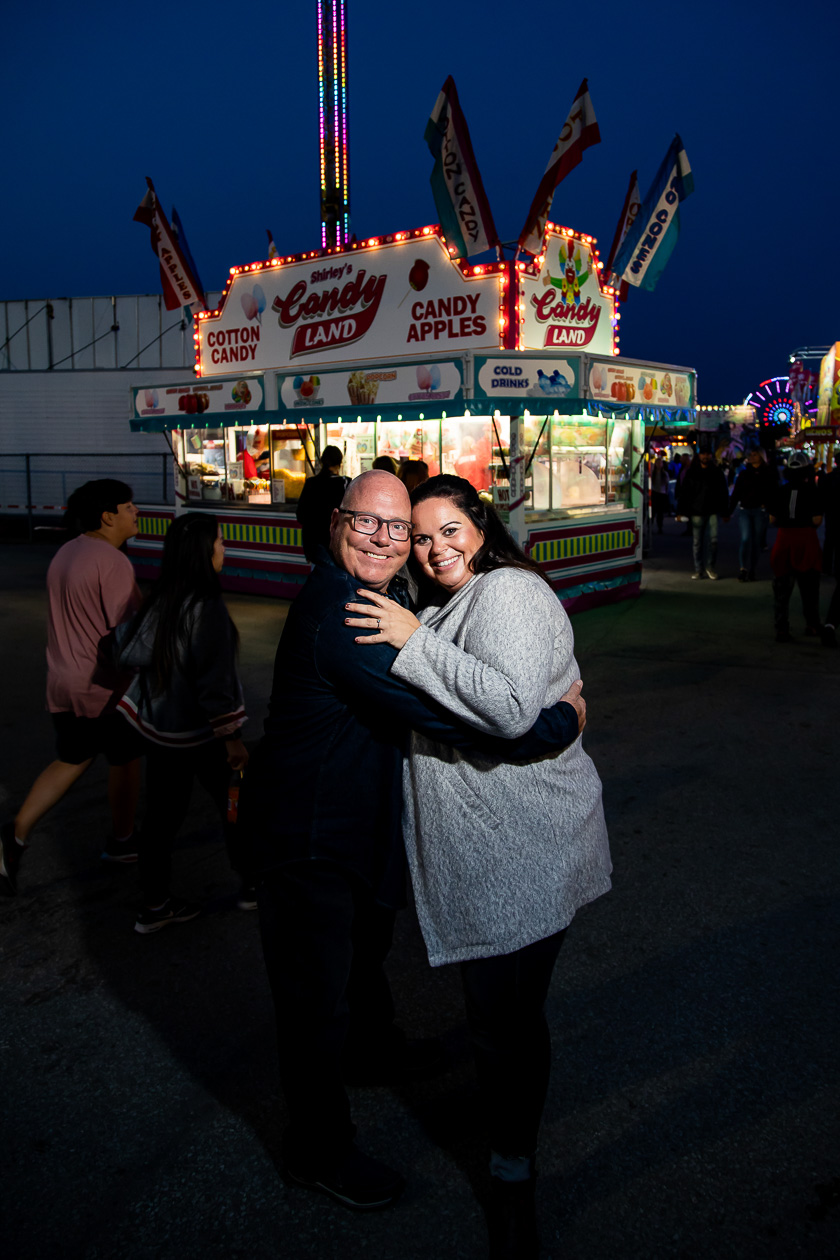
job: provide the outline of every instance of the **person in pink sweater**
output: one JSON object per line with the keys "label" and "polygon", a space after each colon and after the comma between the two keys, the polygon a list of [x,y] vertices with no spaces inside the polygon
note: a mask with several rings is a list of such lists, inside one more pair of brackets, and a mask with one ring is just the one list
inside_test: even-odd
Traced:
{"label": "person in pink sweater", "polygon": [[112,819],[112,837],[106,844],[102,859],[127,863],[138,859],[131,843],[139,788],[141,743],[116,713],[116,705],[128,681],[100,662],[100,641],[137,611],[141,600],[131,563],[119,548],[137,533],[137,512],[130,487],[119,480],[103,479],[86,483],[69,497],[68,516],[76,519],[83,532],[60,548],[48,569],[47,707],[52,716],[56,737],[56,759],[39,775],[13,821],[4,823],[0,832],[0,893],[10,896],[17,892],[17,871],[32,829],[78,780],[99,753],[104,753],[110,764],[109,797]]}

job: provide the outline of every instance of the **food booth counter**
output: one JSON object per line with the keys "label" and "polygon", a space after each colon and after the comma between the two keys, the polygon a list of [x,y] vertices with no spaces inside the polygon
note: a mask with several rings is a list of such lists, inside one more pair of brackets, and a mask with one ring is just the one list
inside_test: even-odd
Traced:
{"label": "food booth counter", "polygon": [[[462,475],[496,504],[512,533],[541,567],[566,607],[573,610],[634,595],[640,587],[643,496],[641,481],[645,423],[688,421],[695,405],[695,377],[691,369],[618,359],[615,294],[601,285],[592,239],[549,225],[544,252],[531,266],[507,261],[473,268],[451,259],[437,227],[365,243],[342,254],[333,251],[234,269],[218,311],[199,318],[196,334],[198,380],[132,390],[132,428],[167,432],[173,445],[176,512],[200,508],[217,515],[227,544],[222,584],[227,588],[293,598],[309,574],[294,510],[305,479],[318,470],[318,455],[328,443],[344,450],[343,474],[355,477],[381,455],[426,461],[430,471]],[[154,576],[172,509],[141,508],[140,532],[128,549],[141,576]]]}

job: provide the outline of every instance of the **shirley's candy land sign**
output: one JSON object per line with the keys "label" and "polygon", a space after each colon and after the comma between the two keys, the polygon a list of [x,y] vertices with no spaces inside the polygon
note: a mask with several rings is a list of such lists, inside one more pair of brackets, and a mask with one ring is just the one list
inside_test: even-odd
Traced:
{"label": "shirley's candy land sign", "polygon": [[292,369],[305,375],[308,364],[338,363],[356,359],[381,359],[498,348],[500,341],[500,301],[502,276],[493,263],[468,276],[451,260],[438,234],[403,234],[406,238],[284,264],[243,270],[234,275],[220,310],[198,320],[197,365],[201,377],[271,369]]}

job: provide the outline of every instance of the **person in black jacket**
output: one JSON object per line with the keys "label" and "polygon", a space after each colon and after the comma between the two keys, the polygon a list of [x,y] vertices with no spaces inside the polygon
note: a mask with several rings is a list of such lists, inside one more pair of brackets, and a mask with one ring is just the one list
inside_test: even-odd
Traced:
{"label": "person in black jacket", "polygon": [[791,642],[788,615],[789,602],[794,586],[798,584],[806,623],[806,635],[820,638],[819,601],[820,570],[822,556],[817,534],[822,518],[818,493],[813,483],[813,471],[807,453],[795,450],[788,462],[786,483],[777,491],[771,509],[770,522],[778,525],[777,537],[771,555],[771,566],[773,571],[774,619],[777,642]]}
{"label": "person in black jacket", "polygon": [[239,908],[256,909],[253,881],[239,857],[235,829],[227,821],[228,788],[232,771],[244,771],[249,756],[240,734],[246,717],[236,663],[239,636],[222,599],[219,577],[225,554],[218,520],[208,513],[190,512],[175,519],[165,537],[160,576],[135,617],[115,632],[117,661],[121,667],[137,671],[117,709],[147,740],[146,810],[138,848],[140,881],[144,904],[137,917],[134,930],[145,935],[198,916],[202,907],[170,896],[171,845],[187,813],[193,781],[197,779],[212,797],[222,822],[231,863],[244,882]]}
{"label": "person in black jacket", "polygon": [[305,481],[296,509],[296,516],[302,528],[304,554],[310,563],[314,563],[319,548],[329,546],[330,523],[333,510],[339,506],[348,484],[348,479],[341,475],[343,453],[337,446],[327,445],[322,452],[320,459],[321,467],[318,473]]}
{"label": "person in black jacket", "polygon": [[733,487],[727,512],[730,517],[739,506],[738,520],[740,535],[739,560],[739,582],[755,581],[762,534],[767,514],[767,509],[775,490],[775,482],[762,448],[756,447],[748,452]]}
{"label": "person in black jacket", "polygon": [[696,455],[683,480],[679,494],[679,514],[691,518],[694,569],[692,580],[707,577],[716,581],[718,577],[715,567],[717,553],[718,517],[722,515],[727,522],[729,518],[727,514],[729,497],[725,475],[716,464],[710,451],[704,450]]}

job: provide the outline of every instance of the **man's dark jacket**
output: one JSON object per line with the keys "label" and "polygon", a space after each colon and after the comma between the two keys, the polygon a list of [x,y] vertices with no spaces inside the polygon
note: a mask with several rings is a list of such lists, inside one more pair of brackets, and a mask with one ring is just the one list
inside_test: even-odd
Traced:
{"label": "man's dark jacket", "polygon": [[[356,645],[357,628],[345,626],[345,603],[359,601],[360,581],[343,570],[323,548],[311,576],[291,606],[276,654],[272,692],[263,740],[251,759],[243,783],[239,815],[255,873],[260,875],[287,863],[310,859],[328,859],[357,874],[374,889],[383,904],[399,905],[404,897],[404,854],[401,835],[402,759],[410,727],[452,746],[467,747],[506,762],[559,752],[577,737],[578,723],[574,707],[564,702],[542,712],[533,730],[516,741],[486,737],[457,721],[441,707],[389,673],[397,651],[386,644]],[[405,585],[395,578],[387,594],[407,607]]]}

